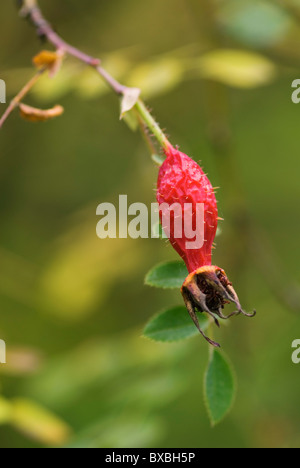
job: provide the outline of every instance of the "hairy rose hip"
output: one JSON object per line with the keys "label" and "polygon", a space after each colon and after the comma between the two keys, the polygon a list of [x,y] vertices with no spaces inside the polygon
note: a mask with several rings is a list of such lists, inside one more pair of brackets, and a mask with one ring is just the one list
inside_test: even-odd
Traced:
{"label": "hairy rose hip", "polygon": [[[219,344],[209,339],[200,328],[196,310],[207,313],[213,317],[215,323],[220,326],[216,316],[225,319],[241,313],[252,318],[256,313],[248,314],[243,311],[236,293],[225,273],[221,268],[212,265],[212,250],[218,224],[218,210],[214,190],[209,180],[199,165],[185,154],[176,149],[172,145],[168,144],[165,150],[166,158],[159,171],[157,187],[157,198],[160,208],[160,216],[162,223],[168,217],[170,221],[169,229],[166,233],[173,247],[183,259],[187,267],[189,274],[184,283],[181,290],[188,312],[200,332],[208,342],[214,346],[219,347]],[[191,239],[186,239],[186,225],[198,229],[197,222],[198,206],[204,207],[203,232],[204,238],[200,247],[189,248]],[[222,311],[227,303],[234,303],[237,307],[237,311],[225,317]],[[181,207],[181,215],[172,208],[175,203]],[[175,228],[179,223],[180,236]]]}

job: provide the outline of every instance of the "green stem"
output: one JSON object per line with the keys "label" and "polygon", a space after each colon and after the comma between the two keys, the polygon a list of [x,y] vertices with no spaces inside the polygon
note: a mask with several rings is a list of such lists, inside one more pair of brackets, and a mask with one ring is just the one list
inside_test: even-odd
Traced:
{"label": "green stem", "polygon": [[166,149],[170,146],[170,142],[168,140],[166,136],[158,124],[150,113],[145,105],[142,100],[139,99],[136,104],[135,107],[139,114],[158,142],[164,149]]}

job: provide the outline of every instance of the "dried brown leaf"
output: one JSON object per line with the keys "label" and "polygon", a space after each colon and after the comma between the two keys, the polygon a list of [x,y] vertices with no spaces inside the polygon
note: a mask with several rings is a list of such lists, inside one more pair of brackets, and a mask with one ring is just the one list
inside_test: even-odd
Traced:
{"label": "dried brown leaf", "polygon": [[33,64],[39,69],[44,67],[48,68],[50,76],[53,77],[56,75],[60,68],[64,54],[62,51],[55,51],[57,52],[51,51],[43,50],[33,58]]}
{"label": "dried brown leaf", "polygon": [[44,110],[32,107],[22,103],[21,102],[19,106],[20,110],[20,113],[21,117],[28,121],[35,122],[41,122],[50,120],[59,116],[63,114],[64,110],[63,106],[57,105],[50,109]]}

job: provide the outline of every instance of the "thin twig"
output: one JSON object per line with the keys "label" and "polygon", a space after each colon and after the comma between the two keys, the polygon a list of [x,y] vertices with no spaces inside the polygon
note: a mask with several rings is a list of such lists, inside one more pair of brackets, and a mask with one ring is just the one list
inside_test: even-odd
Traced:
{"label": "thin twig", "polygon": [[28,93],[41,77],[45,72],[47,69],[47,67],[43,67],[45,68],[40,69],[26,84],[10,103],[9,105],[2,116],[0,120],[0,129],[1,129],[3,125],[12,112],[17,108],[22,100]]}
{"label": "thin twig", "polygon": [[[120,83],[107,72],[101,65],[100,59],[90,56],[69,44],[64,40],[55,32],[50,24],[43,15],[38,5],[37,0],[23,0],[23,7],[21,13],[25,16],[29,17],[36,29],[39,36],[45,37],[53,45],[59,50],[68,54],[78,59],[89,66],[93,67],[109,86],[117,95],[126,97],[126,95],[130,93],[131,88],[128,87]],[[165,148],[169,145],[169,143],[164,133],[160,128],[158,124],[148,110],[143,102],[139,99],[135,105],[137,111],[147,126],[152,132],[159,143],[161,145]]]}
{"label": "thin twig", "polygon": [[95,68],[98,72],[118,95],[122,95],[126,91],[127,87],[118,82],[105,70],[100,66],[101,62],[100,59],[91,56],[85,53],[64,41],[53,29],[52,27],[44,17],[36,1],[34,0],[25,0],[23,9],[22,10],[22,14],[29,17],[36,28],[38,35],[44,37],[58,49],[76,58],[86,64]]}
{"label": "thin twig", "polygon": [[50,42],[59,50],[65,51],[67,53],[77,58],[81,61],[96,68],[100,64],[100,60],[90,56],[84,53],[78,49],[72,46],[67,43],[57,34],[56,34],[51,26],[46,20],[43,15],[35,0],[23,0],[23,7],[21,11],[21,15],[29,17],[36,28],[37,32],[39,36],[45,36],[49,42]]}

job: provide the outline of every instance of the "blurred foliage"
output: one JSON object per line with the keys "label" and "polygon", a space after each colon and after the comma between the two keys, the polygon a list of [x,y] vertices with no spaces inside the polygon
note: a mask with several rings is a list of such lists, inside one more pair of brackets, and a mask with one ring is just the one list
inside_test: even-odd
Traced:
{"label": "blurred foliage", "polygon": [[291,20],[289,16],[285,11],[280,9],[274,4],[268,1],[262,0],[231,0],[222,2],[220,9],[219,18],[220,22],[228,34],[242,42],[246,45],[257,47],[264,47],[271,46],[281,41],[287,34],[291,25]]}
{"label": "blurred foliage", "polygon": [[[182,303],[179,291],[159,291],[142,284],[146,272],[157,262],[179,260],[163,239],[135,240],[99,240],[96,236],[96,208],[101,201],[117,203],[119,194],[127,193],[130,203],[137,201],[149,204],[154,201],[154,184],[157,172],[138,133],[131,133],[119,118],[119,102],[93,72],[67,57],[56,79],[44,77],[25,102],[38,108],[62,104],[66,111],[62,118],[43,124],[26,123],[15,112],[1,130],[0,191],[1,230],[0,245],[0,338],[7,342],[7,365],[1,365],[0,447],[42,447],[46,446],[105,447],[300,447],[299,370],[291,361],[291,344],[300,332],[299,301],[294,299],[294,313],[287,307],[292,277],[297,288],[300,278],[297,262],[299,222],[298,215],[299,188],[298,107],[291,102],[291,82],[299,76],[300,5],[298,1],[222,0],[173,0],[142,2],[135,0],[90,0],[87,6],[78,0],[52,1],[39,0],[47,16],[67,41],[103,59],[103,64],[117,79],[140,88],[174,143],[201,162],[219,192],[220,215],[225,218],[213,262],[225,268],[235,284],[245,308],[257,308],[258,316],[252,321],[237,318],[215,333],[236,368],[238,388],[234,409],[223,423],[211,430],[203,399],[202,379],[207,359],[207,345],[198,335],[185,343],[159,344],[140,337],[146,322],[155,312]],[[34,73],[30,60],[45,46],[37,40],[33,28],[19,18],[12,2],[2,2],[1,15],[4,20],[1,27],[0,77],[6,80],[10,99]],[[250,232],[242,214],[247,210],[259,235],[252,238],[252,254],[247,249],[244,231]],[[278,300],[278,281],[284,291]],[[258,244],[265,236],[269,242]]]}

